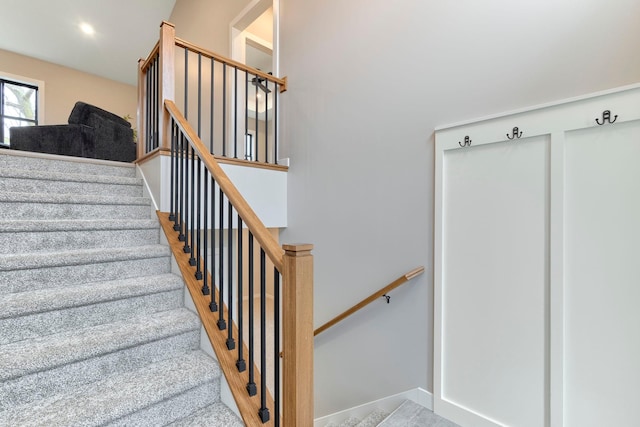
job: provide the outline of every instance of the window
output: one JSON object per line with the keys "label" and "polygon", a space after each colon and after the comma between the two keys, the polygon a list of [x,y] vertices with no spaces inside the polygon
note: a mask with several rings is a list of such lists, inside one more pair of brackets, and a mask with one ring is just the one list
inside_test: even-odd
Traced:
{"label": "window", "polygon": [[39,96],[39,85],[11,80],[0,76],[0,93],[2,101],[0,104],[0,144],[8,146],[10,139],[10,128],[16,126],[33,126],[38,124]]}
{"label": "window", "polygon": [[250,132],[245,134],[245,157],[244,155],[245,160],[254,160],[254,136],[253,132]]}

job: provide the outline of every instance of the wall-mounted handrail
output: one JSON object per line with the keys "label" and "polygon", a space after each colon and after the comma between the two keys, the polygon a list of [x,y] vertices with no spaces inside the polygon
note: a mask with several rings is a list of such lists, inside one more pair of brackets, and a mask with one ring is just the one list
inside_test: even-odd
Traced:
{"label": "wall-mounted handrail", "polygon": [[391,291],[396,288],[424,272],[424,267],[420,266],[406,273],[395,280],[391,283],[355,305],[321,326],[314,331],[314,336],[316,336],[363,308],[372,302],[381,298]]}

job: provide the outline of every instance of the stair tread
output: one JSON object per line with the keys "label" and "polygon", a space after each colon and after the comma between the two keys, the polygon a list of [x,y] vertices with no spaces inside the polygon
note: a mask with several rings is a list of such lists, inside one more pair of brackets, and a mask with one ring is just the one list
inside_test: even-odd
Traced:
{"label": "stair tread", "polygon": [[215,361],[201,351],[197,350],[177,357],[164,360],[134,371],[111,376],[100,381],[80,387],[71,392],[16,407],[0,413],[0,425],[41,426],[79,426],[102,425],[182,393],[207,382],[212,382],[220,376],[220,369]]}
{"label": "stair tread", "polygon": [[237,415],[222,402],[217,402],[202,409],[194,413],[190,416],[169,424],[169,427],[199,427],[203,426],[212,427],[244,427],[244,424]]}
{"label": "stair tread", "polygon": [[369,414],[356,425],[356,427],[374,427],[379,425],[389,414],[388,412],[381,410],[375,410]]}
{"label": "stair tread", "polygon": [[388,417],[378,425],[381,427],[403,427],[409,425],[416,425],[428,427],[461,427],[456,424],[434,413],[430,410],[410,400],[406,400]]}
{"label": "stair tread", "polygon": [[19,270],[63,266],[90,264],[126,260],[160,257],[168,257],[171,253],[167,246],[157,244],[123,248],[105,248],[74,250],[69,250],[54,252],[38,252],[23,254],[12,254],[4,256],[0,259],[0,271]]}
{"label": "stair tread", "polygon": [[158,221],[154,219],[128,219],[125,221],[121,220],[93,219],[57,220],[9,220],[0,222],[0,232],[30,232],[77,231],[100,230],[120,230],[149,229],[158,228]]}
{"label": "stair tread", "polygon": [[22,292],[0,295],[0,319],[22,316],[38,313],[93,304],[178,289],[182,289],[183,283],[180,277],[171,274],[161,274],[163,275],[146,276],[135,278],[89,283],[72,286],[50,288],[32,292]]}
{"label": "stair tread", "polygon": [[[221,371],[217,363],[198,348],[201,325],[198,316],[183,306],[183,283],[181,278],[170,273],[170,248],[160,244],[152,231],[158,229],[150,197],[141,197],[143,180],[135,176],[136,168],[130,165],[89,164],[82,160],[27,155],[23,164],[17,156],[0,156],[0,204],[4,213],[0,228],[8,253],[0,255],[0,324],[0,367],[0,425],[32,426],[163,425],[182,417],[177,425],[242,426],[240,419],[223,404],[218,403]],[[25,333],[11,335],[11,330]]]}
{"label": "stair tread", "polygon": [[346,419],[339,423],[330,423],[325,426],[326,427],[355,427],[361,420],[355,417],[350,417]]}
{"label": "stair tread", "polygon": [[41,170],[45,168],[62,172],[82,170],[82,173],[87,174],[124,176],[135,176],[136,168],[134,164],[96,159],[30,152],[5,149],[0,149],[0,167],[5,168],[17,168],[25,170]]}
{"label": "stair tread", "polygon": [[87,183],[97,183],[123,185],[142,185],[142,179],[134,177],[115,176],[109,175],[86,174],[69,172],[63,172],[35,170],[29,170],[9,168],[0,169],[0,177],[5,178],[18,178],[36,180],[44,180]]}
{"label": "stair tread", "polygon": [[199,318],[187,309],[181,308],[173,310],[160,312],[145,316],[70,331],[66,331],[45,336],[11,343],[0,346],[0,380],[4,381],[77,361],[120,350],[200,328]]}
{"label": "stair tread", "polygon": [[0,202],[27,203],[70,204],[121,205],[151,205],[150,199],[146,197],[128,196],[113,196],[91,195],[60,193],[43,193],[21,192],[14,192],[0,191]]}

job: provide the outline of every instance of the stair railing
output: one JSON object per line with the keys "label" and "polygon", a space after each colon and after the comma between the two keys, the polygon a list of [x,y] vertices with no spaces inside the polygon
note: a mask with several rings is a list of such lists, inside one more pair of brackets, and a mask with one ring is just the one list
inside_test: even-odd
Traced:
{"label": "stair railing", "polygon": [[[224,340],[211,340],[239,409],[248,408],[248,413],[242,413],[243,419],[248,426],[259,425],[311,426],[313,419],[313,346],[312,289],[313,264],[310,244],[280,246],[252,210],[173,102],[166,100],[165,105],[170,118],[171,138],[171,211],[167,216],[188,260],[193,278],[201,283],[198,305],[205,301],[210,313],[216,313],[215,326],[202,322],[215,330],[208,334],[224,334]],[[235,364],[224,364],[230,354],[234,354]],[[272,287],[272,302],[268,301],[269,287]],[[273,366],[270,373],[269,359]]]}
{"label": "stair railing", "polygon": [[163,21],[160,31],[160,38],[147,59],[139,61],[138,144],[138,161],[157,152],[170,156],[170,212],[159,216],[186,282],[245,424],[249,426],[311,426],[313,422],[313,267],[312,246],[305,244],[280,246],[253,211],[221,168],[216,159],[277,167],[278,155],[278,94],[286,89],[286,81],[223,57],[175,37],[175,27]]}
{"label": "stair railing", "polygon": [[318,328],[314,332],[314,337],[326,330],[360,310],[379,298],[385,297],[389,303],[390,297],[388,293],[417,276],[424,272],[424,267],[420,266],[410,271],[399,277],[388,285],[379,290],[352,307],[335,317]]}
{"label": "stair railing", "polygon": [[169,152],[169,139],[164,137],[169,131],[169,119],[164,109],[164,100],[170,100],[176,103],[201,140],[206,142],[209,154],[236,162],[278,165],[278,111],[279,93],[286,91],[287,81],[227,58],[176,37],[174,24],[163,22],[160,28],[160,38],[148,57],[139,61],[138,96],[138,160],[155,151]]}

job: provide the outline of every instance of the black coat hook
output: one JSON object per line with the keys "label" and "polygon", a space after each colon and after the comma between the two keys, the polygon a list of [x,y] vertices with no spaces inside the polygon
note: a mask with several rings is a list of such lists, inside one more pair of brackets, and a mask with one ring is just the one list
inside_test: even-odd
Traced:
{"label": "black coat hook", "polygon": [[383,297],[384,298],[386,298],[387,305],[388,304],[390,303],[390,298],[392,298],[388,295],[384,294]]}
{"label": "black coat hook", "polygon": [[464,137],[464,143],[459,141],[460,148],[461,147],[466,147],[470,146],[472,141],[468,135]]}
{"label": "black coat hook", "polygon": [[606,123],[610,123],[610,124],[614,123],[617,119],[618,115],[613,116],[615,117],[611,121],[611,111],[609,110],[605,110],[602,114],[602,124],[598,118],[594,119],[598,125],[603,125]]}
{"label": "black coat hook", "polygon": [[512,135],[506,134],[507,138],[510,140],[514,139],[515,138],[519,138],[522,136],[523,132],[518,130],[520,129],[518,127],[514,127],[512,131]]}

